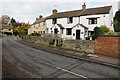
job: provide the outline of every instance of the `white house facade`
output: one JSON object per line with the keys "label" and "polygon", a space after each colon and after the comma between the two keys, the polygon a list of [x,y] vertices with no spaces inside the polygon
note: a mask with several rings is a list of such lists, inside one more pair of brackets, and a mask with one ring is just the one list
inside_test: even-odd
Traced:
{"label": "white house facade", "polygon": [[84,5],[86,4],[82,5],[82,9],[81,10],[77,10],[64,12],[57,12],[57,11],[55,8],[52,12],[52,15],[48,16],[46,20],[45,21],[47,29],[47,33],[52,34],[57,34],[61,36],[61,38],[70,39],[82,39],[84,40],[92,34],[94,33],[94,28],[96,27],[100,27],[101,25],[105,25],[111,29],[112,31],[113,29],[113,17],[112,6],[108,6],[95,8],[90,8],[86,9],[86,5]]}

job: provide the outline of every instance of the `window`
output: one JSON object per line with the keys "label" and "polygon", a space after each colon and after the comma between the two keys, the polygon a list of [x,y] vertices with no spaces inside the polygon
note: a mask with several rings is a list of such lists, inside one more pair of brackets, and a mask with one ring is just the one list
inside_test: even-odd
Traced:
{"label": "window", "polygon": [[63,34],[63,29],[61,29],[61,33]]}
{"label": "window", "polygon": [[42,35],[42,30],[41,33]]}
{"label": "window", "polygon": [[43,27],[45,24],[45,22],[43,22]]}
{"label": "window", "polygon": [[40,23],[38,23],[38,27],[40,27]]}
{"label": "window", "polygon": [[97,18],[89,18],[89,24],[97,24]]}
{"label": "window", "polygon": [[35,28],[35,23],[34,26]]}
{"label": "window", "polygon": [[52,21],[53,24],[56,24],[57,23],[57,19],[55,17]]}
{"label": "window", "polygon": [[42,32],[45,34],[45,31]]}
{"label": "window", "polygon": [[69,17],[68,19],[67,17],[67,23],[70,24],[68,23],[73,23],[73,17]]}
{"label": "window", "polygon": [[72,31],[72,29],[70,28],[66,28],[66,35],[71,35]]}
{"label": "window", "polygon": [[11,29],[8,30],[11,31]]}

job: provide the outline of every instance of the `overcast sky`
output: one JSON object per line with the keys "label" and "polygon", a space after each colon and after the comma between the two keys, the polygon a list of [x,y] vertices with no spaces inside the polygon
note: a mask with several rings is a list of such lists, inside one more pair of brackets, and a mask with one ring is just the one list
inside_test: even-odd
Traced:
{"label": "overcast sky", "polygon": [[94,3],[93,0],[20,0],[22,1],[14,0],[0,0],[0,16],[5,15],[7,15],[16,19],[17,21],[22,22],[26,22],[30,21],[28,22],[33,23],[35,21],[36,17],[40,16],[38,15],[43,15],[43,17],[47,16],[52,14],[52,10],[55,9],[57,9],[59,13],[60,12],[74,10],[80,9],[82,8],[82,4],[85,2],[87,6],[87,8],[92,8],[106,6],[112,5],[113,7],[113,9],[114,15],[115,13],[118,9],[118,1],[120,0],[94,0]]}

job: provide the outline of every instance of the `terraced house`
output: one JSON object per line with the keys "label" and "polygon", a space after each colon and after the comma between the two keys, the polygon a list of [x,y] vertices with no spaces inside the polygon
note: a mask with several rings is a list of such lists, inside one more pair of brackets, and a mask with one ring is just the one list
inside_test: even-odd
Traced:
{"label": "terraced house", "polygon": [[37,17],[36,20],[31,26],[28,30],[28,34],[35,33],[47,33],[46,30],[47,32],[47,27],[45,22],[47,18],[48,17],[44,18],[42,18],[44,17],[40,15],[38,19]]}
{"label": "terraced house", "polygon": [[[86,4],[85,3],[82,5],[82,9],[78,10],[69,11],[63,12],[58,12],[56,9],[52,10],[52,15],[48,16],[44,18],[40,17],[38,20],[38,17],[31,27],[28,32],[30,33],[28,34],[36,32],[50,34],[56,34],[60,35],[61,38],[72,39],[80,39],[84,40],[92,34],[94,33],[94,28],[96,27],[100,27],[101,25],[105,25],[111,29],[112,31],[113,29],[113,17],[112,6],[108,6],[93,8],[86,8]],[[42,24],[41,26],[39,25]],[[44,26],[44,30],[43,28]]]}

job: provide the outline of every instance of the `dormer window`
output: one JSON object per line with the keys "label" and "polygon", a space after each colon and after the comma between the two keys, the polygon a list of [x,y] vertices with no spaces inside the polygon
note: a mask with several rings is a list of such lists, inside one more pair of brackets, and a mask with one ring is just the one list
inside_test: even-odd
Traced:
{"label": "dormer window", "polygon": [[70,24],[68,23],[73,23],[73,17],[69,17],[68,19],[67,17],[67,23]]}
{"label": "dormer window", "polygon": [[52,18],[52,23],[55,24],[57,23],[57,19],[55,17],[53,20]]}
{"label": "dormer window", "polygon": [[97,18],[89,18],[89,22],[90,26],[92,24],[97,24]]}

